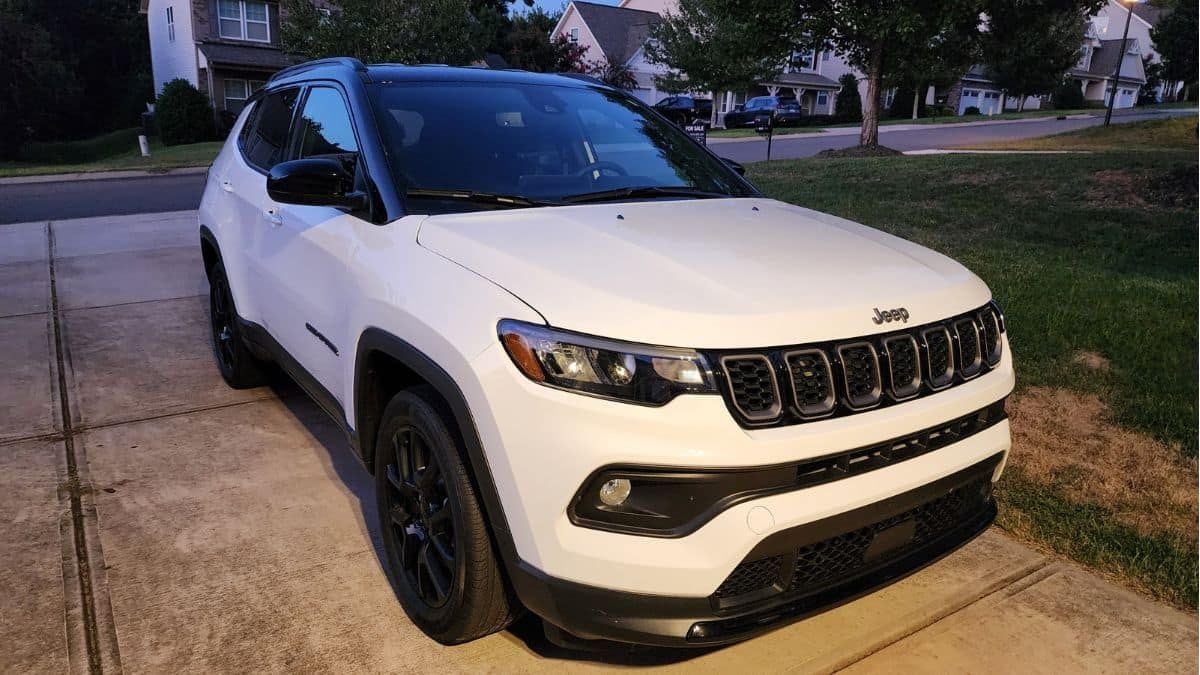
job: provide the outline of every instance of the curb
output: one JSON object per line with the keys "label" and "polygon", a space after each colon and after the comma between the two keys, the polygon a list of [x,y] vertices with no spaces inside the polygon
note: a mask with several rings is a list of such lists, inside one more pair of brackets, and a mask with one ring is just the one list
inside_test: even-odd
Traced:
{"label": "curb", "polygon": [[8,177],[0,178],[0,185],[13,185],[103,180],[180,175],[190,175],[207,173],[209,166],[198,167],[186,167],[161,171],[131,170],[69,173]]}

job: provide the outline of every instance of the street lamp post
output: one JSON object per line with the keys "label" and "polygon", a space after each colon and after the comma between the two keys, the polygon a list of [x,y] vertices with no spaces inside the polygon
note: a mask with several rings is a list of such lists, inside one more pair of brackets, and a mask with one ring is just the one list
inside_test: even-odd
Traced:
{"label": "street lamp post", "polygon": [[1113,78],[1104,122],[1104,126],[1109,126],[1115,104],[1121,71],[1127,48],[1127,40],[1130,23],[1133,12],[1132,7],[1138,0],[1131,0],[1127,8],[1127,15],[1123,35],[1121,42],[1121,48]]}

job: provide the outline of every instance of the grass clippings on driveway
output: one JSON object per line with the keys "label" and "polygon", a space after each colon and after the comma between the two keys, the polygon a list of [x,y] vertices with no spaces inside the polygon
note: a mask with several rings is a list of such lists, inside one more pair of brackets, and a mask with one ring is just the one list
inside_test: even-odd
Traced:
{"label": "grass clippings on driveway", "polygon": [[750,178],[769,195],[855,220],[927,245],[960,260],[987,281],[1007,315],[1020,390],[1012,405],[1015,444],[1011,466],[999,489],[1003,528],[1125,580],[1177,605],[1195,608],[1197,597],[1196,493],[1197,415],[1197,301],[1196,124],[1194,119],[1117,125],[1098,137],[1080,132],[1093,155],[960,155],[851,159],[809,159],[748,165]]}

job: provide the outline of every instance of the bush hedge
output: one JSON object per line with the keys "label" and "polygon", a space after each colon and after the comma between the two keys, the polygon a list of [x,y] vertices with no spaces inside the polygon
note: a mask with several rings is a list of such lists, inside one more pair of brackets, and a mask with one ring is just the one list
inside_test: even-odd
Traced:
{"label": "bush hedge", "polygon": [[164,144],[168,146],[194,143],[211,140],[215,137],[213,112],[207,96],[187,81],[181,78],[165,83],[162,94],[157,99],[155,111],[155,123]]}
{"label": "bush hedge", "polygon": [[963,113],[964,116],[976,116],[981,115],[981,110],[976,106],[968,106]]}

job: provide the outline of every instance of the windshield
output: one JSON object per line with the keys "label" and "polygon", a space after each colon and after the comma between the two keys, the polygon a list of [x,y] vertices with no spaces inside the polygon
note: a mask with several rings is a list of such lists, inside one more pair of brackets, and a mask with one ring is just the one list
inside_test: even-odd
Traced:
{"label": "windshield", "polygon": [[[421,212],[435,209],[424,202],[447,199],[446,192],[460,193],[462,209],[486,208],[486,195],[517,197],[536,204],[559,203],[597,193],[621,193],[611,199],[687,198],[690,190],[701,196],[753,196],[756,192],[730,168],[687,137],[684,132],[627,95],[603,88],[505,83],[400,82],[377,85],[371,92],[386,148],[402,191],[409,196],[411,209]],[[633,188],[670,188],[658,192]]]}

